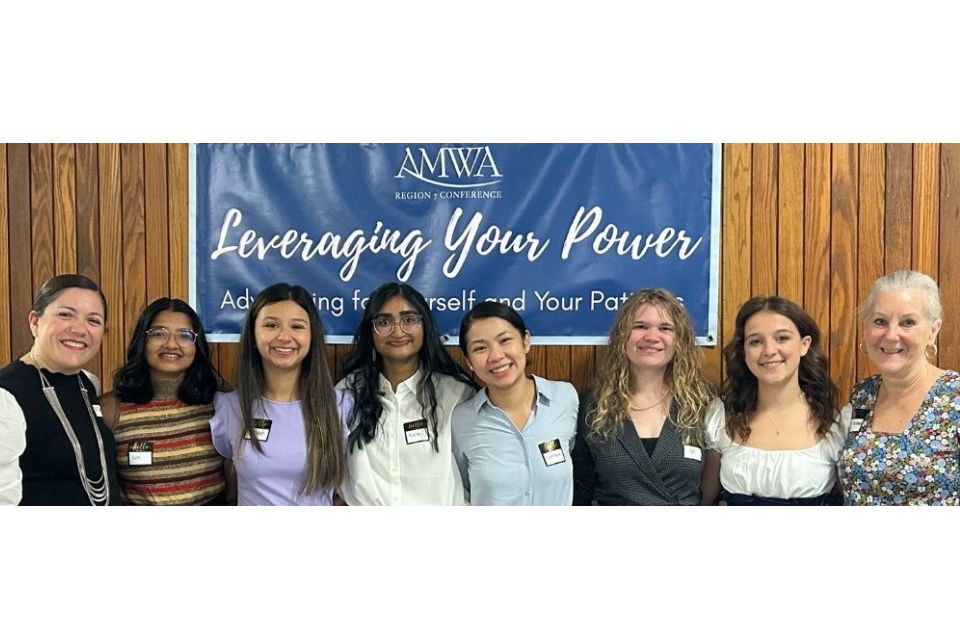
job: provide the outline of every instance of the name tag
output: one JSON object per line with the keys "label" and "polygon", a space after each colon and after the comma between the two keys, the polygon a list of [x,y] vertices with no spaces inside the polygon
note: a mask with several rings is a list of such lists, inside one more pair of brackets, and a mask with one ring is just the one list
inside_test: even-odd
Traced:
{"label": "name tag", "polygon": [[92,407],[94,413],[97,417],[101,417],[102,419],[102,412],[101,405],[97,404],[93,404]]}
{"label": "name tag", "polygon": [[689,445],[684,445],[684,458],[693,460],[702,461],[702,450],[700,447]]}
{"label": "name tag", "polygon": [[864,409],[855,409],[853,415],[851,423],[850,432],[859,432],[862,427],[865,420],[868,414],[868,410]]}
{"label": "name tag", "polygon": [[[258,441],[263,442],[268,441],[272,422],[272,420],[266,419],[259,419],[255,418],[253,421],[253,432],[254,436]],[[251,440],[250,434],[246,433],[243,439]]]}
{"label": "name tag", "polygon": [[538,445],[540,451],[546,466],[551,466],[565,462],[565,457],[559,439],[543,442]]}
{"label": "name tag", "polygon": [[403,423],[405,440],[408,445],[423,442],[429,441],[429,434],[427,426],[427,421],[424,419]]}
{"label": "name tag", "polygon": [[134,442],[130,444],[128,451],[128,464],[131,466],[148,466],[153,464],[153,442]]}

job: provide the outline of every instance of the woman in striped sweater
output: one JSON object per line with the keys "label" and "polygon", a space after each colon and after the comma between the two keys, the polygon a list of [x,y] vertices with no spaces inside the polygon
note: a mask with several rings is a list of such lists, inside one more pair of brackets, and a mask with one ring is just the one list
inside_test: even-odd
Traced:
{"label": "woman in striped sweater", "polygon": [[222,379],[211,363],[209,349],[199,317],[187,303],[178,299],[160,298],[146,307],[139,317],[127,350],[126,363],[116,371],[112,390],[101,399],[104,420],[115,435],[117,472],[124,503],[138,505],[194,505],[225,504],[224,461],[212,445],[209,421],[213,414],[212,398],[223,384]]}

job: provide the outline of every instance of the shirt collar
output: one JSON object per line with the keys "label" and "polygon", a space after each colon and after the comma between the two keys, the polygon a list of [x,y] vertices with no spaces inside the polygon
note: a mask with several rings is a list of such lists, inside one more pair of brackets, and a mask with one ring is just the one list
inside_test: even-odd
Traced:
{"label": "shirt collar", "polygon": [[[408,389],[415,393],[424,374],[422,366],[417,368],[417,371],[411,377],[398,384],[396,393],[399,394]],[[391,385],[388,379],[381,372],[379,375],[379,386],[381,392],[389,393],[393,393]]]}
{"label": "shirt collar", "polygon": [[[535,375],[532,376],[536,386],[537,400],[537,405],[543,404],[547,406],[551,404],[551,389],[548,381]],[[475,394],[472,400],[472,406],[475,412],[479,413],[483,406],[490,403],[486,387],[484,387]]]}

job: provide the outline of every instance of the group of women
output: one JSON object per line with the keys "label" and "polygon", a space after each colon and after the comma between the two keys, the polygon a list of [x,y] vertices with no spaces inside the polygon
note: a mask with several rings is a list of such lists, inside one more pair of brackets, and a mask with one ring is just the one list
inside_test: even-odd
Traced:
{"label": "group of women", "polygon": [[845,406],[830,376],[817,325],[796,303],[777,297],[752,298],[740,308],[731,341],[724,347],[725,384],[718,394],[708,382],[690,318],[678,299],[663,289],[640,289],[620,306],[595,383],[582,400],[569,382],[547,380],[525,372],[531,335],[518,312],[491,300],[475,305],[460,322],[459,342],[469,372],[445,350],[424,296],[406,284],[386,283],[371,293],[336,386],[326,363],[323,324],[308,292],[300,286],[277,283],[258,293],[243,324],[233,388],[215,370],[199,317],[185,302],[163,297],[144,308],[131,337],[124,364],[114,374],[112,391],[99,397],[98,381],[83,368],[99,350],[107,318],[106,301],[96,284],[82,275],[57,275],[41,287],[28,318],[34,341],[29,352],[0,371],[0,504],[563,505],[713,505],[956,504],[960,501],[960,374],[931,365],[942,320],[938,286],[925,274],[902,270],[877,279],[859,312],[863,349],[879,372],[855,385]]}

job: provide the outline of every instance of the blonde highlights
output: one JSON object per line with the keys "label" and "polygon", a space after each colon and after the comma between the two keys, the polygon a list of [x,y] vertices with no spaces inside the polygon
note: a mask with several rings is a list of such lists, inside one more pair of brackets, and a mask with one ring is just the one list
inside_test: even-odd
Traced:
{"label": "blonde highlights", "polygon": [[633,318],[644,305],[655,305],[670,318],[675,328],[674,354],[665,371],[664,380],[676,404],[676,414],[672,417],[683,443],[702,446],[704,442],[704,418],[707,407],[716,395],[713,388],[704,375],[703,357],[696,343],[696,336],[688,313],[679,300],[667,290],[659,289],[639,289],[621,305],[609,335],[607,351],[594,388],[595,406],[586,419],[589,426],[588,436],[601,441],[608,441],[617,436],[624,423],[629,421],[629,403],[633,392],[630,365],[625,352],[626,341],[632,329]]}

